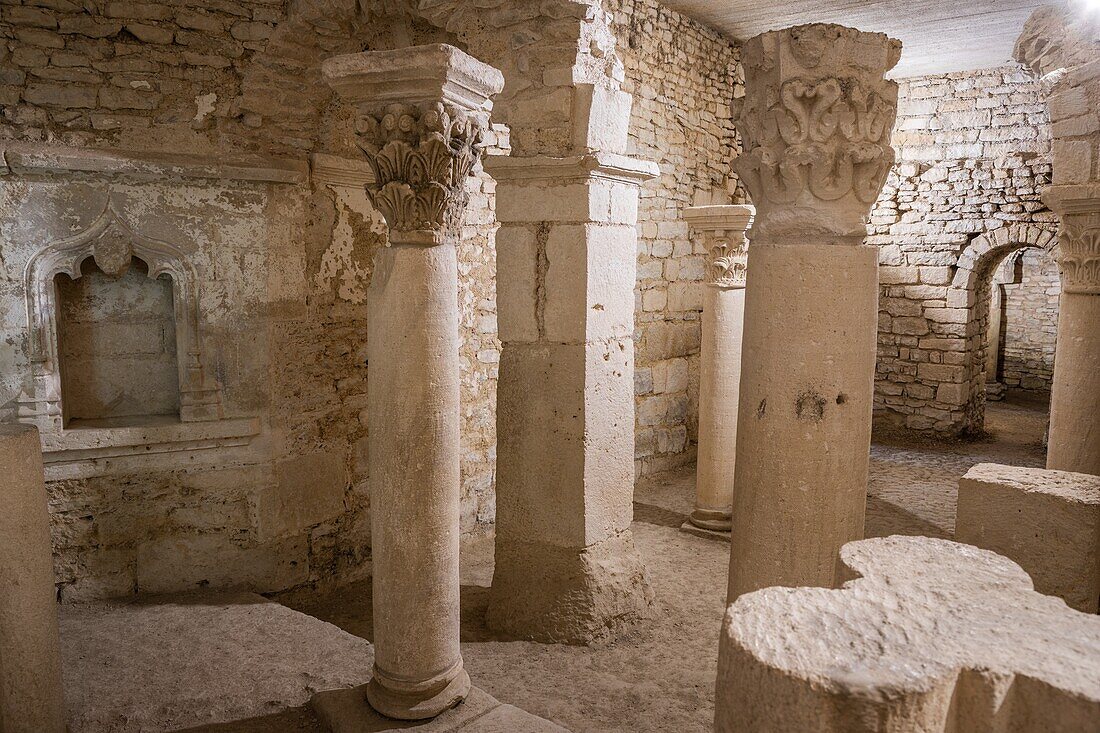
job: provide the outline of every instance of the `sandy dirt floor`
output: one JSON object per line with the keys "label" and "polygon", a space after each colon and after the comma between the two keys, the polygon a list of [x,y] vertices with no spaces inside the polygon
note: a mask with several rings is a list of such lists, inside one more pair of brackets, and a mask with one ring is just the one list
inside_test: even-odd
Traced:
{"label": "sandy dirt floor", "polygon": [[[718,634],[726,586],[728,551],[726,542],[689,535],[679,529],[691,508],[694,486],[693,468],[642,480],[636,488],[634,534],[660,604],[653,619],[637,626],[615,641],[588,648],[536,644],[495,638],[483,621],[492,571],[492,537],[469,538],[463,548],[463,653],[474,683],[501,700],[554,721],[578,733],[671,731],[682,733],[710,731],[712,722]],[[957,480],[973,464],[987,461],[1041,467],[1046,419],[1045,404],[1019,399],[991,404],[987,416],[988,437],[979,440],[919,443],[896,439],[875,443],[872,449],[866,535],[910,534],[952,537]],[[371,638],[368,582],[294,606],[359,636]]]}
{"label": "sandy dirt floor", "polygon": [[[278,604],[225,604],[209,598],[198,611],[178,605],[113,609],[110,624],[96,620],[108,607],[70,608],[63,615],[66,680],[76,730],[88,733],[184,729],[192,733],[322,733],[325,729],[306,702],[311,692],[356,684],[369,672],[371,648],[355,646],[373,638],[369,580],[318,596],[283,600],[288,606],[338,626],[353,636],[338,640],[341,632],[311,620],[282,619]],[[577,733],[664,731],[690,733],[711,730],[719,628],[726,586],[728,542],[722,538],[693,536],[679,529],[693,506],[694,467],[639,481],[635,494],[633,533],[659,602],[653,617],[613,640],[590,648],[535,644],[495,637],[483,624],[493,563],[492,535],[465,537],[462,555],[462,651],[474,683],[499,700],[558,723]],[[1046,404],[1017,398],[989,405],[986,438],[970,441],[914,442],[912,438],[879,439],[872,445],[866,535],[913,534],[951,538],[958,478],[979,461],[1039,467],[1043,464]],[[340,650],[347,644],[361,657]],[[218,719],[237,722],[201,725]]]}

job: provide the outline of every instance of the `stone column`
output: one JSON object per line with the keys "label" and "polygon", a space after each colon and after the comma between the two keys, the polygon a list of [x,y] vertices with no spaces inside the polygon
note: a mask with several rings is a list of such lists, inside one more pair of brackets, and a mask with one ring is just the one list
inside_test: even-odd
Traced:
{"label": "stone column", "polygon": [[1043,191],[1043,201],[1060,216],[1062,224],[1059,236],[1059,262],[1062,278],[1062,289],[1051,400],[1051,413],[1048,443],[1047,468],[1100,476],[1100,183],[1080,185],[1053,185]]}
{"label": "stone column", "polygon": [[487,158],[486,169],[497,181],[498,324],[503,345],[497,407],[497,519],[494,575],[488,615],[489,626],[515,636],[549,642],[586,643],[647,612],[652,596],[631,536],[634,461],[633,313],[636,270],[636,222],[639,184],[658,173],[655,165],[615,154],[592,153],[573,157]]}
{"label": "stone column", "polygon": [[882,77],[900,57],[900,43],[882,35],[834,25],[813,24],[766,33],[747,42],[743,48],[747,92],[736,123],[744,141],[744,152],[733,164],[757,206],[750,239],[743,348],[733,507],[729,599],[766,586],[832,586],[839,547],[863,536],[877,330],[877,247],[863,245],[866,218],[895,158],[889,140],[895,117],[897,86]]}
{"label": "stone column", "polygon": [[754,207],[739,205],[693,207],[683,210],[684,219],[703,239],[707,254],[708,279],[705,283],[701,330],[698,445],[695,507],[689,518],[690,525],[708,530],[729,532],[733,494],[745,295],[747,248],[745,233],[752,219]]}
{"label": "stone column", "polygon": [[0,731],[7,733],[61,733],[67,729],[62,690],[58,619],[46,495],[38,431],[35,427],[24,425],[0,425]]}
{"label": "stone column", "polygon": [[389,225],[389,246],[379,249],[368,297],[368,390],[375,666],[366,696],[376,711],[398,719],[428,719],[463,700],[471,687],[459,650],[459,436],[458,277],[456,245],[467,200],[466,181],[480,154],[480,144],[493,97],[504,86],[502,74],[451,46],[434,45],[333,57],[323,64],[324,79],[358,111],[358,139],[377,178],[367,191]]}

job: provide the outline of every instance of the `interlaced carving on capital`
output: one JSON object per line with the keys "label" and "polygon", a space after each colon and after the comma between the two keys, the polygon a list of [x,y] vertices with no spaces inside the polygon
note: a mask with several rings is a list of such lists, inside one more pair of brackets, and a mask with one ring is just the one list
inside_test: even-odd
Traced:
{"label": "interlaced carving on capital", "polygon": [[889,142],[896,114],[897,85],[882,77],[900,57],[900,43],[880,34],[863,32],[841,26],[816,24],[767,33],[750,40],[743,48],[743,60],[746,70],[746,96],[735,103],[735,123],[742,137],[744,151],[734,162],[734,168],[752,195],[766,226],[770,205],[819,206],[822,202],[848,202],[853,216],[863,216],[878,196],[896,156]]}
{"label": "interlaced carving on capital", "polygon": [[894,152],[888,143],[897,108],[872,89],[868,89],[857,80],[832,78],[815,81],[797,77],[784,82],[778,87],[747,99],[737,123],[746,151],[735,161],[734,168],[758,202],[761,197],[775,203],[792,203],[807,189],[817,198],[832,202],[852,192],[861,202],[874,203],[894,161]]}
{"label": "interlaced carving on capital", "polygon": [[382,214],[393,232],[429,232],[440,233],[457,230],[468,199],[466,180],[480,158],[482,141],[488,125],[488,116],[481,112],[469,112],[444,103],[422,106],[399,104],[389,105],[375,115],[363,114],[358,121],[358,144],[367,156],[375,175],[375,182],[367,188],[373,204]]}
{"label": "interlaced carving on capital", "polygon": [[741,233],[721,233],[709,237],[707,242],[708,254],[707,258],[708,284],[719,287],[742,288],[746,286],[748,243],[746,238]]}
{"label": "interlaced carving on capital", "polygon": [[1063,291],[1067,293],[1100,295],[1100,214],[1067,216],[1059,237],[1059,264],[1062,275]]}

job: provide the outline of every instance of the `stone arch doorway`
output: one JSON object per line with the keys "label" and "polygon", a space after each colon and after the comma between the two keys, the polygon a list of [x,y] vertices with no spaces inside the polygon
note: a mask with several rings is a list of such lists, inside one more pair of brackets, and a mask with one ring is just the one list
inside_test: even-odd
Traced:
{"label": "stone arch doorway", "polygon": [[1018,257],[1024,250],[1035,249],[1056,262],[1057,237],[1054,231],[1032,224],[1013,224],[974,238],[960,254],[955,275],[948,291],[946,316],[954,322],[956,360],[962,368],[957,373],[958,382],[953,385],[943,385],[964,405],[965,421],[962,432],[972,434],[981,432],[984,427],[986,392],[986,380],[990,362],[988,350],[996,347],[989,343],[990,308],[994,276],[1009,258]]}

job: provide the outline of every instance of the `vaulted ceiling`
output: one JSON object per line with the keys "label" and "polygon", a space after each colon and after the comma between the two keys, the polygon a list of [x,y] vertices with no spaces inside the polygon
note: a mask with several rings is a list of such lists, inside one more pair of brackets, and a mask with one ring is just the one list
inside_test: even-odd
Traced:
{"label": "vaulted ceiling", "polygon": [[[891,76],[898,77],[942,73],[992,67],[1010,61],[1013,47],[1026,19],[1038,7],[1052,1],[1032,0],[662,0],[665,4],[738,40],[744,40],[765,31],[811,22],[837,23],[868,31],[884,32],[903,41],[903,57]],[[1098,2],[1094,0],[1070,0],[1074,2]]]}

